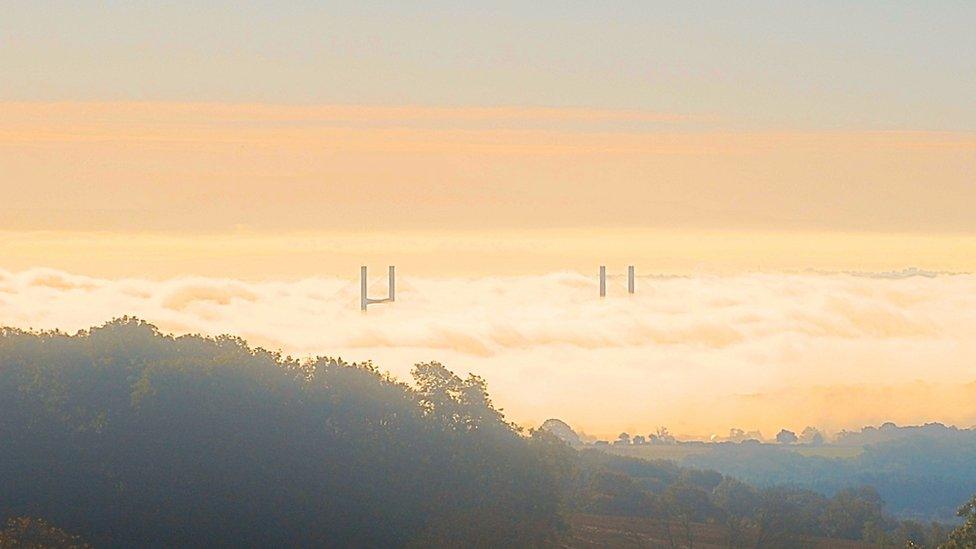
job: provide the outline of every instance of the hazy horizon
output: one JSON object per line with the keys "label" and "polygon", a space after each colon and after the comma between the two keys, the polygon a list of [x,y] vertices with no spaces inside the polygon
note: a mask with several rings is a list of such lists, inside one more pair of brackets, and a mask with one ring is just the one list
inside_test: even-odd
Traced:
{"label": "hazy horizon", "polygon": [[[935,421],[966,427],[976,424],[976,378],[970,365],[976,349],[976,275],[939,275],[922,271],[850,274],[774,273],[707,274],[668,276],[639,272],[636,295],[626,295],[623,266],[611,268],[607,299],[598,298],[596,273],[561,272],[539,275],[429,278],[399,273],[396,304],[375,305],[365,314],[358,310],[358,280],[351,277],[253,281],[191,276],[159,280],[87,277],[49,269],[0,272],[0,324],[24,328],[82,330],[122,315],[136,315],[168,333],[232,334],[260,346],[298,356],[327,355],[358,361],[373,360],[380,368],[406,380],[413,363],[432,360],[485,377],[494,400],[512,420],[531,428],[555,416],[590,434],[614,437],[618,431],[647,432],[666,424],[676,433],[701,437],[726,434],[730,428],[758,429],[770,437],[781,428],[800,430],[809,424],[830,433],[890,421],[912,425]],[[371,271],[371,293],[385,296],[385,265]]]}

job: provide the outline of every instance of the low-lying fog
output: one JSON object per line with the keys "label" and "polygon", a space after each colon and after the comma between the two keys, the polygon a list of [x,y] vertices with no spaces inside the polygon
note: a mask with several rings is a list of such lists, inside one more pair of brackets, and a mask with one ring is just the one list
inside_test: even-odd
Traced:
{"label": "low-lying fog", "polygon": [[[459,373],[473,372],[486,377],[493,399],[516,422],[530,427],[557,416],[582,431],[612,437],[619,432],[646,433],[663,424],[680,434],[705,436],[738,427],[772,436],[782,427],[798,430],[809,424],[831,431],[891,420],[900,423],[939,421],[967,427],[976,423],[976,276],[908,272],[870,275],[757,273],[723,276],[666,277],[638,276],[636,295],[627,295],[624,277],[610,277],[607,298],[599,299],[596,277],[566,272],[537,276],[469,278],[397,278],[397,303],[372,305],[365,315],[359,309],[359,280],[331,278],[258,282],[192,277],[160,281],[90,278],[44,268],[15,272],[0,271],[0,324],[26,328],[76,331],[128,313],[150,321],[169,333],[238,334],[254,344],[296,355],[326,354],[352,360],[373,359],[381,368],[405,379],[414,361],[439,360]],[[372,298],[386,295],[385,268],[370,279]]]}

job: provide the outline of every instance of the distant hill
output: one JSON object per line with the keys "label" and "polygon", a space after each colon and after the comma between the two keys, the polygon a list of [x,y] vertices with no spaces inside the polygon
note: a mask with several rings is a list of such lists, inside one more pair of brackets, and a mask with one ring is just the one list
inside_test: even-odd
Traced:
{"label": "distant hill", "polygon": [[874,486],[885,502],[888,511],[901,518],[928,521],[957,522],[956,510],[976,489],[976,430],[952,427],[934,423],[918,426],[903,426],[887,423],[877,427],[869,426],[860,430],[839,433],[834,443],[821,445],[791,444],[681,442],[670,444],[620,445],[600,446],[604,451],[619,455],[653,460],[670,459],[683,466],[712,469],[759,486],[793,485],[810,489],[829,496],[845,488],[866,485]]}
{"label": "distant hill", "polygon": [[[437,362],[415,364],[410,386],[379,371],[370,362],[353,364],[326,357],[298,360],[251,346],[237,337],[167,336],[141,320],[123,318],[73,335],[0,328],[0,488],[0,545],[37,546],[36,539],[59,539],[96,546],[539,547],[595,543],[609,545],[625,539],[658,543],[663,531],[672,546],[716,545],[790,547],[816,538],[931,547],[946,536],[943,528],[899,521],[887,514],[884,500],[870,484],[902,487],[899,502],[911,495],[940,512],[945,490],[967,488],[969,476],[948,477],[971,463],[971,442],[961,431],[950,437],[907,438],[866,446],[852,477],[823,477],[842,481],[830,495],[796,485],[851,459],[810,461],[827,469],[808,468],[803,455],[758,443],[713,445],[731,453],[688,454],[682,466],[673,461],[620,457],[583,444],[567,423],[554,419],[526,435],[494,408],[484,380],[472,374],[462,379]],[[685,448],[661,428],[648,447]],[[884,484],[926,466],[933,472],[912,484]],[[715,469],[737,469],[749,484]],[[716,466],[687,462],[716,458]]]}
{"label": "distant hill", "polygon": [[[730,529],[722,524],[710,523],[692,523],[687,533],[679,521],[669,524],[663,520],[638,517],[627,517],[580,514],[570,516],[571,535],[563,546],[573,548],[599,548],[612,547],[616,548],[681,547],[688,546],[686,538],[689,533],[693,543],[693,547],[701,549],[726,549],[730,547]],[[867,549],[879,546],[878,544],[861,541],[831,539],[820,537],[808,537],[797,541],[803,547],[814,549]]]}

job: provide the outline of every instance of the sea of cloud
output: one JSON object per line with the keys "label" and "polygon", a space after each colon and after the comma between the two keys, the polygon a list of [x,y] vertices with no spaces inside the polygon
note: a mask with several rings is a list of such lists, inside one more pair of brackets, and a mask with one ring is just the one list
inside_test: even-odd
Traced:
{"label": "sea of cloud", "polygon": [[[0,324],[25,328],[77,331],[126,314],[153,322],[166,333],[237,334],[258,345],[300,356],[326,354],[352,360],[369,360],[405,379],[413,362],[439,360],[460,373],[473,372],[486,378],[494,399],[514,421],[529,427],[556,416],[585,431],[608,436],[623,431],[646,433],[663,424],[688,435],[723,434],[730,428],[761,429],[768,437],[781,427],[800,429],[809,424],[831,431],[890,420],[902,423],[938,421],[966,426],[976,424],[976,276],[911,272],[874,274],[756,273],[680,277],[638,276],[636,295],[627,295],[624,278],[611,276],[607,298],[599,299],[595,277],[568,272],[529,276],[466,278],[398,278],[397,302],[359,311],[359,280],[324,278],[256,282],[217,278],[183,277],[164,280],[96,278],[40,268],[14,272],[0,270]],[[385,277],[371,280],[372,297],[385,296]]]}

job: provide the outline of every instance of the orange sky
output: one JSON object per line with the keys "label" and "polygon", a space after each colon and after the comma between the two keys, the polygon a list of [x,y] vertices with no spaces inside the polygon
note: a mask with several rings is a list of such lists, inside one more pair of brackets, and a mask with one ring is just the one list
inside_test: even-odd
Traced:
{"label": "orange sky", "polygon": [[0,230],[60,229],[201,232],[247,227],[258,231],[319,230],[477,229],[608,227],[711,229],[866,231],[928,233],[976,231],[969,205],[976,202],[976,134],[954,132],[836,132],[736,131],[690,116],[624,111],[543,109],[308,107],[256,105],[127,103],[0,103],[0,194]]}
{"label": "orange sky", "polygon": [[644,274],[725,274],[756,271],[899,271],[912,266],[926,271],[976,272],[976,238],[963,234],[720,231],[582,228],[570,230],[509,230],[330,232],[286,232],[265,234],[247,230],[211,233],[137,233],[66,231],[0,231],[1,268],[19,270],[42,266],[105,277],[167,278],[191,274],[252,280],[291,279],[325,275],[354,279],[363,263],[378,269],[394,263],[406,274],[429,276],[483,276],[499,274],[537,274],[566,270],[593,274],[601,263],[621,272],[632,263]]}
{"label": "orange sky", "polygon": [[916,266],[937,270],[972,270],[976,193],[976,134],[959,132],[767,131],[736,129],[711,116],[601,109],[323,106],[199,103],[0,103],[0,228],[6,268],[43,265],[102,275],[166,276],[187,272],[206,274],[234,273],[244,277],[344,273],[362,262],[398,262],[421,273],[536,272],[572,268],[586,271],[599,262],[630,261],[663,271],[776,269],[877,270]]}

